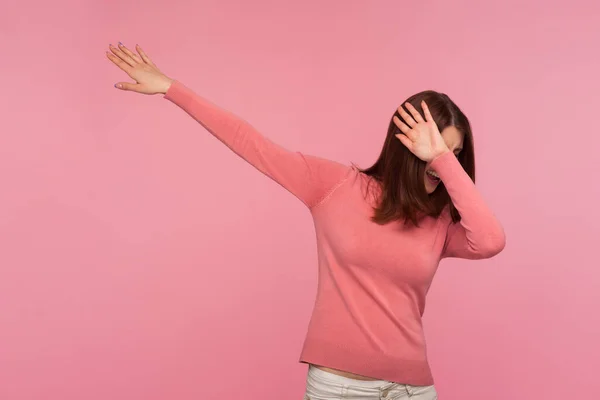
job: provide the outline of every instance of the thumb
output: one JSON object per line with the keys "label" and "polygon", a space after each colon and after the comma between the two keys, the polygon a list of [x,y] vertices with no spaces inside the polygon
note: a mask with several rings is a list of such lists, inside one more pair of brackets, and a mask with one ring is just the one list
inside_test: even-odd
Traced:
{"label": "thumb", "polygon": [[124,82],[119,82],[115,84],[115,87],[122,90],[129,91],[140,92],[139,87],[140,85],[136,83]]}

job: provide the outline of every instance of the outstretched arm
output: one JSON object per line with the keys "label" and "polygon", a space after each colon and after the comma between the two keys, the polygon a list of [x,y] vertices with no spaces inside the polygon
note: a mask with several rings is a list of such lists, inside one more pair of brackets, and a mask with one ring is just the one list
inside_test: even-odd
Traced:
{"label": "outstretched arm", "polygon": [[337,183],[348,173],[349,168],[336,162],[288,150],[274,143],[265,137],[246,121],[208,101],[195,93],[180,82],[164,75],[143,51],[140,47],[136,45],[137,55],[120,44],[119,48],[111,47],[111,53],[106,53],[110,59],[137,82],[135,83],[122,82],[115,85],[119,89],[148,94],[161,94],[186,112],[224,144],[239,156],[292,193],[310,208],[316,205],[328,192]]}
{"label": "outstretched arm", "polygon": [[248,162],[260,171],[280,184],[310,207],[314,206],[344,175],[349,170],[345,165],[313,156],[287,150],[266,138],[246,121],[204,99],[178,81],[174,81],[166,93],[165,97],[184,110],[231,150]]}

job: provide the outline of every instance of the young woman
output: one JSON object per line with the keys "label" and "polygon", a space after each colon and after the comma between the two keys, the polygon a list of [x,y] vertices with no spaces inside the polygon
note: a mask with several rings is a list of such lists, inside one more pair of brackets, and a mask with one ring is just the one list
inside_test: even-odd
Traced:
{"label": "young woman", "polygon": [[107,57],[137,83],[116,83],[118,89],[147,94],[161,94],[186,112],[234,152],[289,191],[307,206],[314,220],[317,239],[319,274],[318,294],[299,362],[309,364],[305,399],[437,399],[428,362],[421,318],[424,310],[425,297],[441,259],[448,257],[479,259],[493,257],[505,247],[504,230],[474,186],[474,155],[472,134],[468,119],[446,95],[429,90],[411,97],[394,113],[381,154],[373,166],[364,170],[317,157],[289,151],[266,139],[248,123],[199,96],[179,82],[164,75],[138,45],[134,52],[120,44],[116,48],[111,45]]}

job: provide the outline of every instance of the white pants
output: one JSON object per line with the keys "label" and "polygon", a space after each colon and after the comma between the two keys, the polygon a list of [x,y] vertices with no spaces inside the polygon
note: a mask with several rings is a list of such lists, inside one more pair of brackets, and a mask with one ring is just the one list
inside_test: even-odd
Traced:
{"label": "white pants", "polygon": [[437,393],[434,386],[415,386],[391,382],[383,380],[370,381],[353,379],[333,374],[310,365],[309,366],[307,378],[306,392],[304,396],[304,400],[332,400],[337,399],[360,400],[437,400]]}

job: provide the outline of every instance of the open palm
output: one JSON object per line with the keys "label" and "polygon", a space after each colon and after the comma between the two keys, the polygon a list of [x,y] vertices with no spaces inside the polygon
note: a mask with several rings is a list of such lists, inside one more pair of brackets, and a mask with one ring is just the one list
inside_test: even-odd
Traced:
{"label": "open palm", "polygon": [[449,150],[428,108],[427,104],[423,101],[421,104],[425,116],[425,120],[421,115],[409,102],[405,103],[406,108],[410,111],[410,115],[400,106],[398,111],[404,122],[394,115],[393,119],[394,123],[403,133],[395,136],[416,156],[426,162],[430,162],[438,156]]}
{"label": "open palm", "polygon": [[149,95],[151,94],[166,93],[170,86],[173,80],[163,74],[141,48],[139,45],[136,45],[137,54],[128,49],[119,42],[119,47],[109,46],[110,51],[106,52],[107,57],[137,83],[125,82],[119,82],[114,86],[120,89]]}

